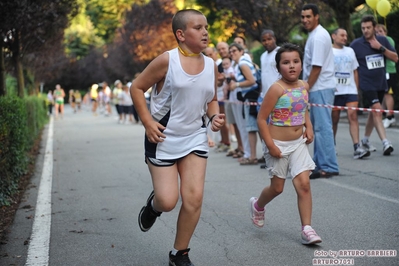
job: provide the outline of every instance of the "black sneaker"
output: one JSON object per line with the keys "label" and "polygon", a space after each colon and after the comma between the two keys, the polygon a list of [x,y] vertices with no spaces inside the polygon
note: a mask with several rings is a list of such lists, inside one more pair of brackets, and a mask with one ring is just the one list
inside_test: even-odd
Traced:
{"label": "black sneaker", "polygon": [[190,251],[189,247],[188,249],[179,251],[177,253],[175,256],[171,254],[171,251],[169,254],[169,266],[194,266],[190,260],[188,254],[189,250]]}
{"label": "black sneaker", "polygon": [[151,202],[154,197],[154,191],[152,191],[149,196],[147,200],[146,204],[141,210],[138,217],[138,222],[141,230],[144,232],[148,231],[153,225],[158,217],[163,213],[161,212],[155,212],[151,205]]}

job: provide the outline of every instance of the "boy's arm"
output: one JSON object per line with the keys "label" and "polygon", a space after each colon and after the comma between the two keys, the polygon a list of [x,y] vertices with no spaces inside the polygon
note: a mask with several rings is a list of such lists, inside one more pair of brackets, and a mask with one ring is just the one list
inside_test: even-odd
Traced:
{"label": "boy's arm", "polygon": [[[150,142],[155,143],[162,142],[165,135],[161,132],[166,128],[160,124],[154,121],[147,107],[146,100],[144,94],[147,90],[155,84],[160,83],[165,77],[168,69],[169,57],[169,53],[163,53],[163,54],[154,59],[144,70],[132,83],[130,89],[130,93],[136,110],[146,130],[146,134]],[[160,88],[156,88],[157,90]]]}

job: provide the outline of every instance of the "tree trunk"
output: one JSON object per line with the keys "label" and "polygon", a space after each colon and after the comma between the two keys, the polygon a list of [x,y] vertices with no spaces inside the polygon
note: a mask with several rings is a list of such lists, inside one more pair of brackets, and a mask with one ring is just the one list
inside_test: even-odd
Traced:
{"label": "tree trunk", "polygon": [[6,94],[6,79],[5,70],[4,55],[4,51],[3,46],[4,48],[4,42],[2,38],[0,38],[0,96],[5,96]]}
{"label": "tree trunk", "polygon": [[24,82],[23,69],[20,56],[20,43],[19,38],[20,38],[19,34],[21,34],[17,31],[16,31],[14,44],[13,42],[12,46],[13,46],[12,52],[12,56],[15,68],[17,82],[18,94],[19,98],[23,98],[25,94],[24,91]]}
{"label": "tree trunk", "polygon": [[353,32],[352,24],[350,18],[349,6],[349,2],[345,1],[343,5],[337,5],[334,9],[336,15],[336,19],[338,23],[339,27],[340,27],[346,30],[348,35],[348,43],[352,42],[352,41],[355,37],[355,36]]}

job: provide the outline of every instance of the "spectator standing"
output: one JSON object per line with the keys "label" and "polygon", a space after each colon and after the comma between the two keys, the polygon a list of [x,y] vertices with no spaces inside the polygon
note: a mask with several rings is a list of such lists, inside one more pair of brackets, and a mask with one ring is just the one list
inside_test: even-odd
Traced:
{"label": "spectator standing", "polygon": [[[224,106],[225,111],[228,130],[230,134],[234,133],[237,140],[237,149],[232,149],[227,152],[226,156],[231,156],[234,158],[240,158],[244,155],[244,151],[242,139],[238,128],[233,110],[236,106],[238,101],[236,97],[236,92],[228,92],[228,100]],[[224,70],[220,59],[220,63],[218,65],[218,95],[223,95],[223,83],[226,79],[224,74]],[[230,58],[229,49],[229,45],[225,42],[219,42],[216,46],[218,52],[221,59],[226,58]],[[231,77],[234,79],[234,75]]]}
{"label": "spectator standing", "polygon": [[115,86],[112,92],[113,96],[113,102],[115,106],[118,116],[118,123],[122,123],[123,121],[123,111],[121,106],[120,103],[119,97],[122,92],[122,87],[123,85],[121,81],[120,80],[116,80],[114,83],[114,87]]}
{"label": "spectator standing", "polygon": [[247,60],[244,54],[245,52],[243,47],[237,43],[233,43],[228,47],[234,64],[235,80],[230,82],[230,87],[231,93],[235,93],[236,95],[240,94],[245,98],[244,105],[240,104],[235,104],[232,109],[233,110],[234,118],[239,130],[244,149],[244,156],[242,160],[240,160],[240,165],[254,165],[258,164],[258,160],[256,156],[256,148],[258,127],[256,122],[257,108],[253,103],[257,103],[259,95],[259,90],[256,80],[256,69],[252,61]]}
{"label": "spectator standing", "polygon": [[[310,87],[309,96],[309,102],[313,104],[332,105],[334,101],[334,92],[336,87],[334,75],[334,56],[332,51],[331,38],[328,32],[319,23],[319,8],[314,4],[307,4],[303,6],[301,13],[301,21],[303,26],[309,33],[308,39],[306,43],[303,64],[303,79],[307,81]],[[311,179],[323,177],[330,177],[334,175],[339,175],[339,169],[335,149],[331,115],[332,109],[324,107],[312,107],[310,111],[310,117],[314,131],[314,154],[313,159],[316,165],[316,169],[312,173],[310,177]]]}
{"label": "spectator standing", "polygon": [[[267,29],[262,32],[261,37],[261,42],[264,48],[265,48],[265,52],[261,55],[260,59],[261,69],[261,74],[262,86],[260,96],[258,103],[261,104],[265,95],[270,87],[274,82],[278,80],[280,75],[276,67],[276,63],[275,58],[277,52],[280,47],[276,45],[276,38],[274,33],[271,29]],[[267,151],[267,147],[262,140],[262,146],[264,155]],[[259,167],[266,168],[266,164],[263,164]]]}
{"label": "spectator standing", "polygon": [[53,90],[49,90],[47,95],[48,109],[48,113],[51,117],[52,113],[52,109],[54,104],[54,99],[52,91]]}

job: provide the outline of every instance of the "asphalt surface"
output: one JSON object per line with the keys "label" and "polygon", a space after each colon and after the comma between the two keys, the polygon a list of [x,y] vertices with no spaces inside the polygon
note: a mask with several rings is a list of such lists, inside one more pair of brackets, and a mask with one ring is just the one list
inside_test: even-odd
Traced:
{"label": "asphalt surface", "polygon": [[[266,207],[266,226],[261,229],[254,227],[249,218],[249,198],[258,195],[268,183],[267,171],[257,166],[240,166],[236,160],[211,150],[208,164],[202,215],[190,245],[190,257],[195,265],[305,265],[314,265],[324,263],[347,265],[399,265],[398,251],[399,246],[399,130],[397,126],[387,129],[387,135],[396,149],[391,156],[382,156],[382,145],[375,131],[370,139],[377,149],[369,158],[361,160],[352,159],[353,150],[348,127],[344,115],[338,128],[337,147],[340,175],[329,179],[311,180],[313,200],[313,226],[324,241],[317,246],[305,246],[300,243],[300,223],[296,200],[296,194],[291,182],[287,180],[284,192]],[[65,118],[54,121],[53,163],[51,199],[51,231],[49,249],[49,265],[130,265],[147,266],[168,264],[168,253],[173,245],[176,221],[180,204],[171,212],[162,214],[151,230],[145,233],[141,232],[137,223],[137,216],[152,188],[147,166],[144,162],[143,136],[144,128],[141,124],[127,125],[117,124],[114,113],[111,117],[93,116],[88,110],[75,114],[67,107]],[[42,151],[37,161],[37,169],[10,230],[7,244],[0,246],[0,265],[25,265],[32,229],[48,131],[48,126],[43,134]],[[360,116],[360,135],[364,134],[364,117]],[[375,257],[374,249],[392,257]],[[340,251],[347,255],[334,258],[333,254]],[[262,147],[258,144],[258,157]]]}

